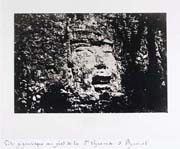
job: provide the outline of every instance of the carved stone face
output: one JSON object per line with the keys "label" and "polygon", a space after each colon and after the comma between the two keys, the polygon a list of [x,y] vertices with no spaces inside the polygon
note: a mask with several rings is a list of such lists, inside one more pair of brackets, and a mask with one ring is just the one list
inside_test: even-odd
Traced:
{"label": "carved stone face", "polygon": [[112,94],[118,92],[122,89],[121,88],[120,82],[121,84],[120,75],[120,70],[118,69],[118,65],[114,57],[112,47],[108,45],[104,45],[102,46],[81,47],[79,47],[73,50],[72,55],[72,60],[74,65],[72,69],[73,77],[74,81],[74,85],[79,94],[89,94],[94,96],[98,98],[99,95],[105,92]]}

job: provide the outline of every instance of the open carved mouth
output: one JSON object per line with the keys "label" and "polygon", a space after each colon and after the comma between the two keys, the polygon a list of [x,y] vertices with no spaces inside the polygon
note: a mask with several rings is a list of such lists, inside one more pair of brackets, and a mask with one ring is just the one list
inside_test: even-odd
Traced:
{"label": "open carved mouth", "polygon": [[93,85],[98,84],[109,84],[111,79],[111,76],[103,76],[97,75],[92,78],[92,83]]}
{"label": "open carved mouth", "polygon": [[92,78],[92,83],[94,86],[94,88],[96,92],[100,92],[104,91],[111,90],[110,82],[111,78],[111,76],[110,76],[97,75]]}

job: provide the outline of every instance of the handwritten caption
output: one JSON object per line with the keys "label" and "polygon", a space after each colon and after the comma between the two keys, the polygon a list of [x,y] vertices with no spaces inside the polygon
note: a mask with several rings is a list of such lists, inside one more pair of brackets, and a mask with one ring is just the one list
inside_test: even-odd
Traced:
{"label": "handwritten caption", "polygon": [[4,140],[3,144],[5,149],[47,149],[73,149],[85,148],[94,149],[103,149],[107,148],[112,149],[134,149],[141,148],[146,149],[149,144],[150,143],[146,140],[136,140],[128,138],[127,139],[119,140],[99,140],[93,139],[75,140],[77,139],[71,140],[53,139],[49,140],[45,140],[37,139],[39,140],[31,139],[26,139],[12,140],[8,139]]}

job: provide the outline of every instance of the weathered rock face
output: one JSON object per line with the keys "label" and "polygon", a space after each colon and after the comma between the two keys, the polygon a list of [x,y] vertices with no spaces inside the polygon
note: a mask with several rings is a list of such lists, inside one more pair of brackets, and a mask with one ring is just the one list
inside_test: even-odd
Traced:
{"label": "weathered rock face", "polygon": [[[89,108],[89,111],[95,111],[91,109],[101,105],[105,106],[111,103],[111,98],[116,96],[120,97],[122,95],[121,90],[120,66],[118,64],[115,59],[113,55],[113,49],[110,45],[106,44],[105,45],[99,46],[89,46],[85,47],[85,46],[74,49],[72,53],[72,57],[73,68],[72,66],[73,85],[75,92],[77,92],[80,97],[79,96],[80,100],[77,104],[78,99],[74,99],[74,105],[72,101],[72,107],[73,105],[77,107],[77,111],[82,109],[81,105],[85,108]],[[99,110],[103,111],[103,107]],[[88,102],[89,100],[89,105],[86,105]],[[103,99],[105,103],[101,103],[103,102]],[[83,100],[87,100],[88,101],[83,101]]]}

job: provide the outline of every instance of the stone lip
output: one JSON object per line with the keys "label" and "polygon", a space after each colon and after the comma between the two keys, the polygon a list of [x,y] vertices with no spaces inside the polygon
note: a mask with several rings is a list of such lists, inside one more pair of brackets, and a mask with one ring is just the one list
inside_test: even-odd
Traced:
{"label": "stone lip", "polygon": [[94,85],[94,88],[96,92],[102,93],[106,91],[111,92],[112,91],[112,87],[108,84],[98,84]]}

